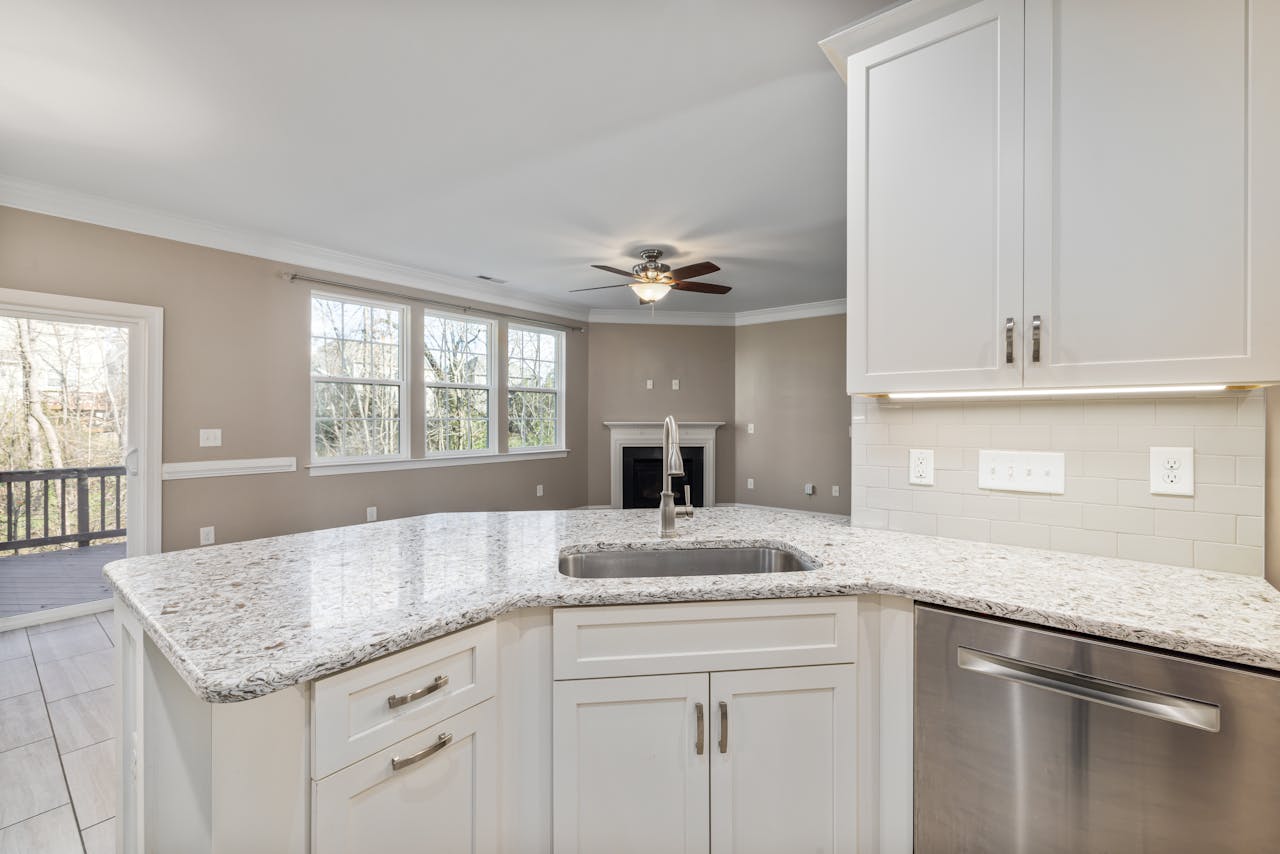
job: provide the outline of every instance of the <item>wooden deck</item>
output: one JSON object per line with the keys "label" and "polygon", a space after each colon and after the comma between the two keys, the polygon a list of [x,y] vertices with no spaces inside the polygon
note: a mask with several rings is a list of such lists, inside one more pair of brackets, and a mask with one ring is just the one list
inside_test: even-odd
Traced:
{"label": "wooden deck", "polygon": [[67,548],[54,551],[16,555],[8,554],[0,558],[0,617],[12,616],[53,608],[110,598],[111,592],[101,572],[106,563],[125,557],[125,543],[112,543],[79,548]]}

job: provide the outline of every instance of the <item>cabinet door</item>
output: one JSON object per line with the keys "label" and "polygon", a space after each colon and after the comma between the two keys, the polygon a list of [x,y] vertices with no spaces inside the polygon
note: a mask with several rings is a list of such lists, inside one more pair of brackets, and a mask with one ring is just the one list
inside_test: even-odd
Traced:
{"label": "cabinet door", "polygon": [[[711,746],[707,734],[707,673],[556,682],[554,689],[553,734],[553,798],[554,850],[559,854],[690,854],[707,851],[709,843],[708,756]],[[702,715],[701,739],[699,735],[699,711]]]}
{"label": "cabinet door", "polygon": [[[348,854],[360,851],[410,852],[427,850],[492,854],[497,851],[497,733],[495,701],[489,700],[314,783],[312,851],[316,854]],[[421,755],[420,759],[396,771],[393,764]]]}
{"label": "cabinet door", "polygon": [[[1022,314],[1022,121],[1022,0],[982,0],[974,5],[851,56],[848,65],[849,129],[848,199],[848,383],[850,392],[1010,388],[1021,385],[1017,322]],[[1014,321],[1012,354],[1007,347],[1006,321]]]}
{"label": "cabinet door", "polygon": [[1027,167],[1025,324],[1038,314],[1043,324],[1039,362],[1031,362],[1032,336],[1024,334],[1026,386],[1045,386],[1270,380],[1280,377],[1280,337],[1274,329],[1280,310],[1280,92],[1280,4],[1273,0],[1124,0],[1026,0]]}
{"label": "cabinet door", "polygon": [[856,783],[855,678],[854,664],[720,673],[711,675],[712,744],[711,778],[712,848],[713,854],[740,854],[797,851],[839,854],[855,852]]}

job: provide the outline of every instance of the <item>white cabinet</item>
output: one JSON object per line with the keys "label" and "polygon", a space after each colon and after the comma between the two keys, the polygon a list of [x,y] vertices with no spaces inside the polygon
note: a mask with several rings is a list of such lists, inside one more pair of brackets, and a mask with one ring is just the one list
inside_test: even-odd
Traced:
{"label": "white cabinet", "polygon": [[849,120],[849,391],[863,392],[1280,380],[1280,337],[1271,328],[1280,314],[1280,127],[1280,0],[1202,0],[1171,5],[1155,0],[985,0],[962,6],[955,0],[915,0],[827,40],[826,48],[847,48]]}
{"label": "white cabinet", "polygon": [[360,851],[412,851],[431,850],[461,854],[494,854],[497,850],[498,804],[498,756],[495,700],[488,700],[314,783],[312,854],[348,854]]}
{"label": "white cabinet", "polygon": [[854,852],[856,844],[855,797],[856,782],[855,673],[851,664],[720,673],[711,674],[710,708],[714,717],[714,745],[711,752],[711,851],[715,854],[767,854],[784,851],[825,852]]}
{"label": "white cabinet", "polygon": [[849,152],[848,265],[848,378],[851,392],[948,388],[1011,388],[1020,385],[1020,364],[1008,349],[1005,322],[1019,323],[1022,301],[1022,0],[984,0],[970,7],[854,54],[848,61]]}
{"label": "white cabinet", "polygon": [[646,854],[693,854],[706,851],[709,831],[707,725],[708,677],[704,674],[561,681],[554,686],[553,739],[553,817],[556,854],[595,854],[599,852]]}

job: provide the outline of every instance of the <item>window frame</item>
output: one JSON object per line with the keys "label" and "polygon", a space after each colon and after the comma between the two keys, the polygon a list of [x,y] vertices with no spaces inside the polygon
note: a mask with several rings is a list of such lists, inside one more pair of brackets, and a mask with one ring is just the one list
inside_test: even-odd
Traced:
{"label": "window frame", "polygon": [[[423,384],[423,399],[420,415],[422,419],[423,455],[421,459],[427,460],[447,458],[489,456],[499,454],[498,440],[496,399],[500,392],[499,373],[501,366],[494,364],[494,354],[499,350],[498,319],[481,315],[447,311],[424,306],[420,313],[422,325],[423,363],[420,367]],[[489,382],[487,386],[472,384],[440,382],[427,380],[425,359],[426,345],[426,319],[430,316],[472,323],[484,323],[487,327],[486,347],[488,363],[487,370]],[[432,388],[452,388],[488,391],[488,445],[487,449],[431,450],[427,447],[427,417],[426,412],[427,396]]]}
{"label": "window frame", "polygon": [[[511,392],[521,392],[554,393],[556,397],[556,408],[554,424],[555,436],[553,444],[512,449],[508,446],[507,453],[513,455],[542,453],[565,450],[565,405],[566,383],[565,373],[567,336],[564,330],[526,321],[522,322],[508,321],[504,362],[503,404],[507,409],[507,423],[510,424],[509,397]],[[556,341],[556,388],[516,385],[510,381],[510,334],[512,330],[533,332],[552,335]]]}
{"label": "window frame", "polygon": [[[408,461],[412,458],[410,445],[412,434],[407,414],[410,394],[408,337],[412,320],[411,308],[409,304],[345,294],[340,292],[321,289],[311,289],[306,302],[307,318],[307,355],[310,378],[309,396],[310,414],[310,446],[309,457],[313,466],[389,463]],[[397,311],[399,318],[399,376],[399,381],[318,375],[314,373],[311,357],[313,302],[318,298],[372,308]],[[317,455],[316,438],[316,382],[393,386],[398,388],[399,454],[321,457]]]}

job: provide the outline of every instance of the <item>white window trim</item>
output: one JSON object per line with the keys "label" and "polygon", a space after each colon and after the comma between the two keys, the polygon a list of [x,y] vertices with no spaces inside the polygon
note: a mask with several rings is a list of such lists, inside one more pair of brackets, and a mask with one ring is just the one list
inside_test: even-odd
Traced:
{"label": "white window trim", "polygon": [[553,388],[513,385],[509,378],[503,393],[524,391],[552,393],[556,395],[555,440],[553,445],[508,449],[508,454],[520,454],[562,450],[565,448],[565,396],[567,384],[565,374],[567,336],[563,330],[531,323],[520,323],[508,322],[508,347],[504,357],[507,361],[509,375],[510,347],[510,333],[512,329],[550,334],[556,338],[556,367],[557,387]]}
{"label": "white window trim", "polygon": [[[406,461],[411,458],[410,448],[411,434],[408,416],[409,376],[409,355],[408,338],[411,322],[410,307],[406,304],[352,296],[336,291],[313,289],[306,304],[307,314],[307,334],[306,339],[309,370],[311,363],[310,351],[312,338],[311,325],[312,301],[316,297],[375,308],[395,310],[400,314],[400,381],[396,381],[310,375],[310,458],[313,465],[336,465]],[[317,382],[340,382],[395,386],[399,388],[398,409],[400,440],[400,454],[350,457],[317,457],[316,452],[316,428],[315,391]]]}
{"label": "white window trim", "polygon": [[[463,314],[437,310],[428,307],[422,311],[424,338],[423,390],[424,394],[422,417],[424,460],[451,458],[494,456],[498,454],[498,437],[495,407],[499,392],[498,373],[499,364],[495,363],[494,356],[498,349],[498,319],[472,314]],[[468,384],[427,381],[425,377],[425,320],[428,315],[473,323],[482,321],[488,327],[487,349],[489,384],[485,386]],[[435,451],[426,449],[426,416],[425,412],[426,394],[431,388],[456,388],[488,391],[488,448],[481,450],[472,449]]]}

